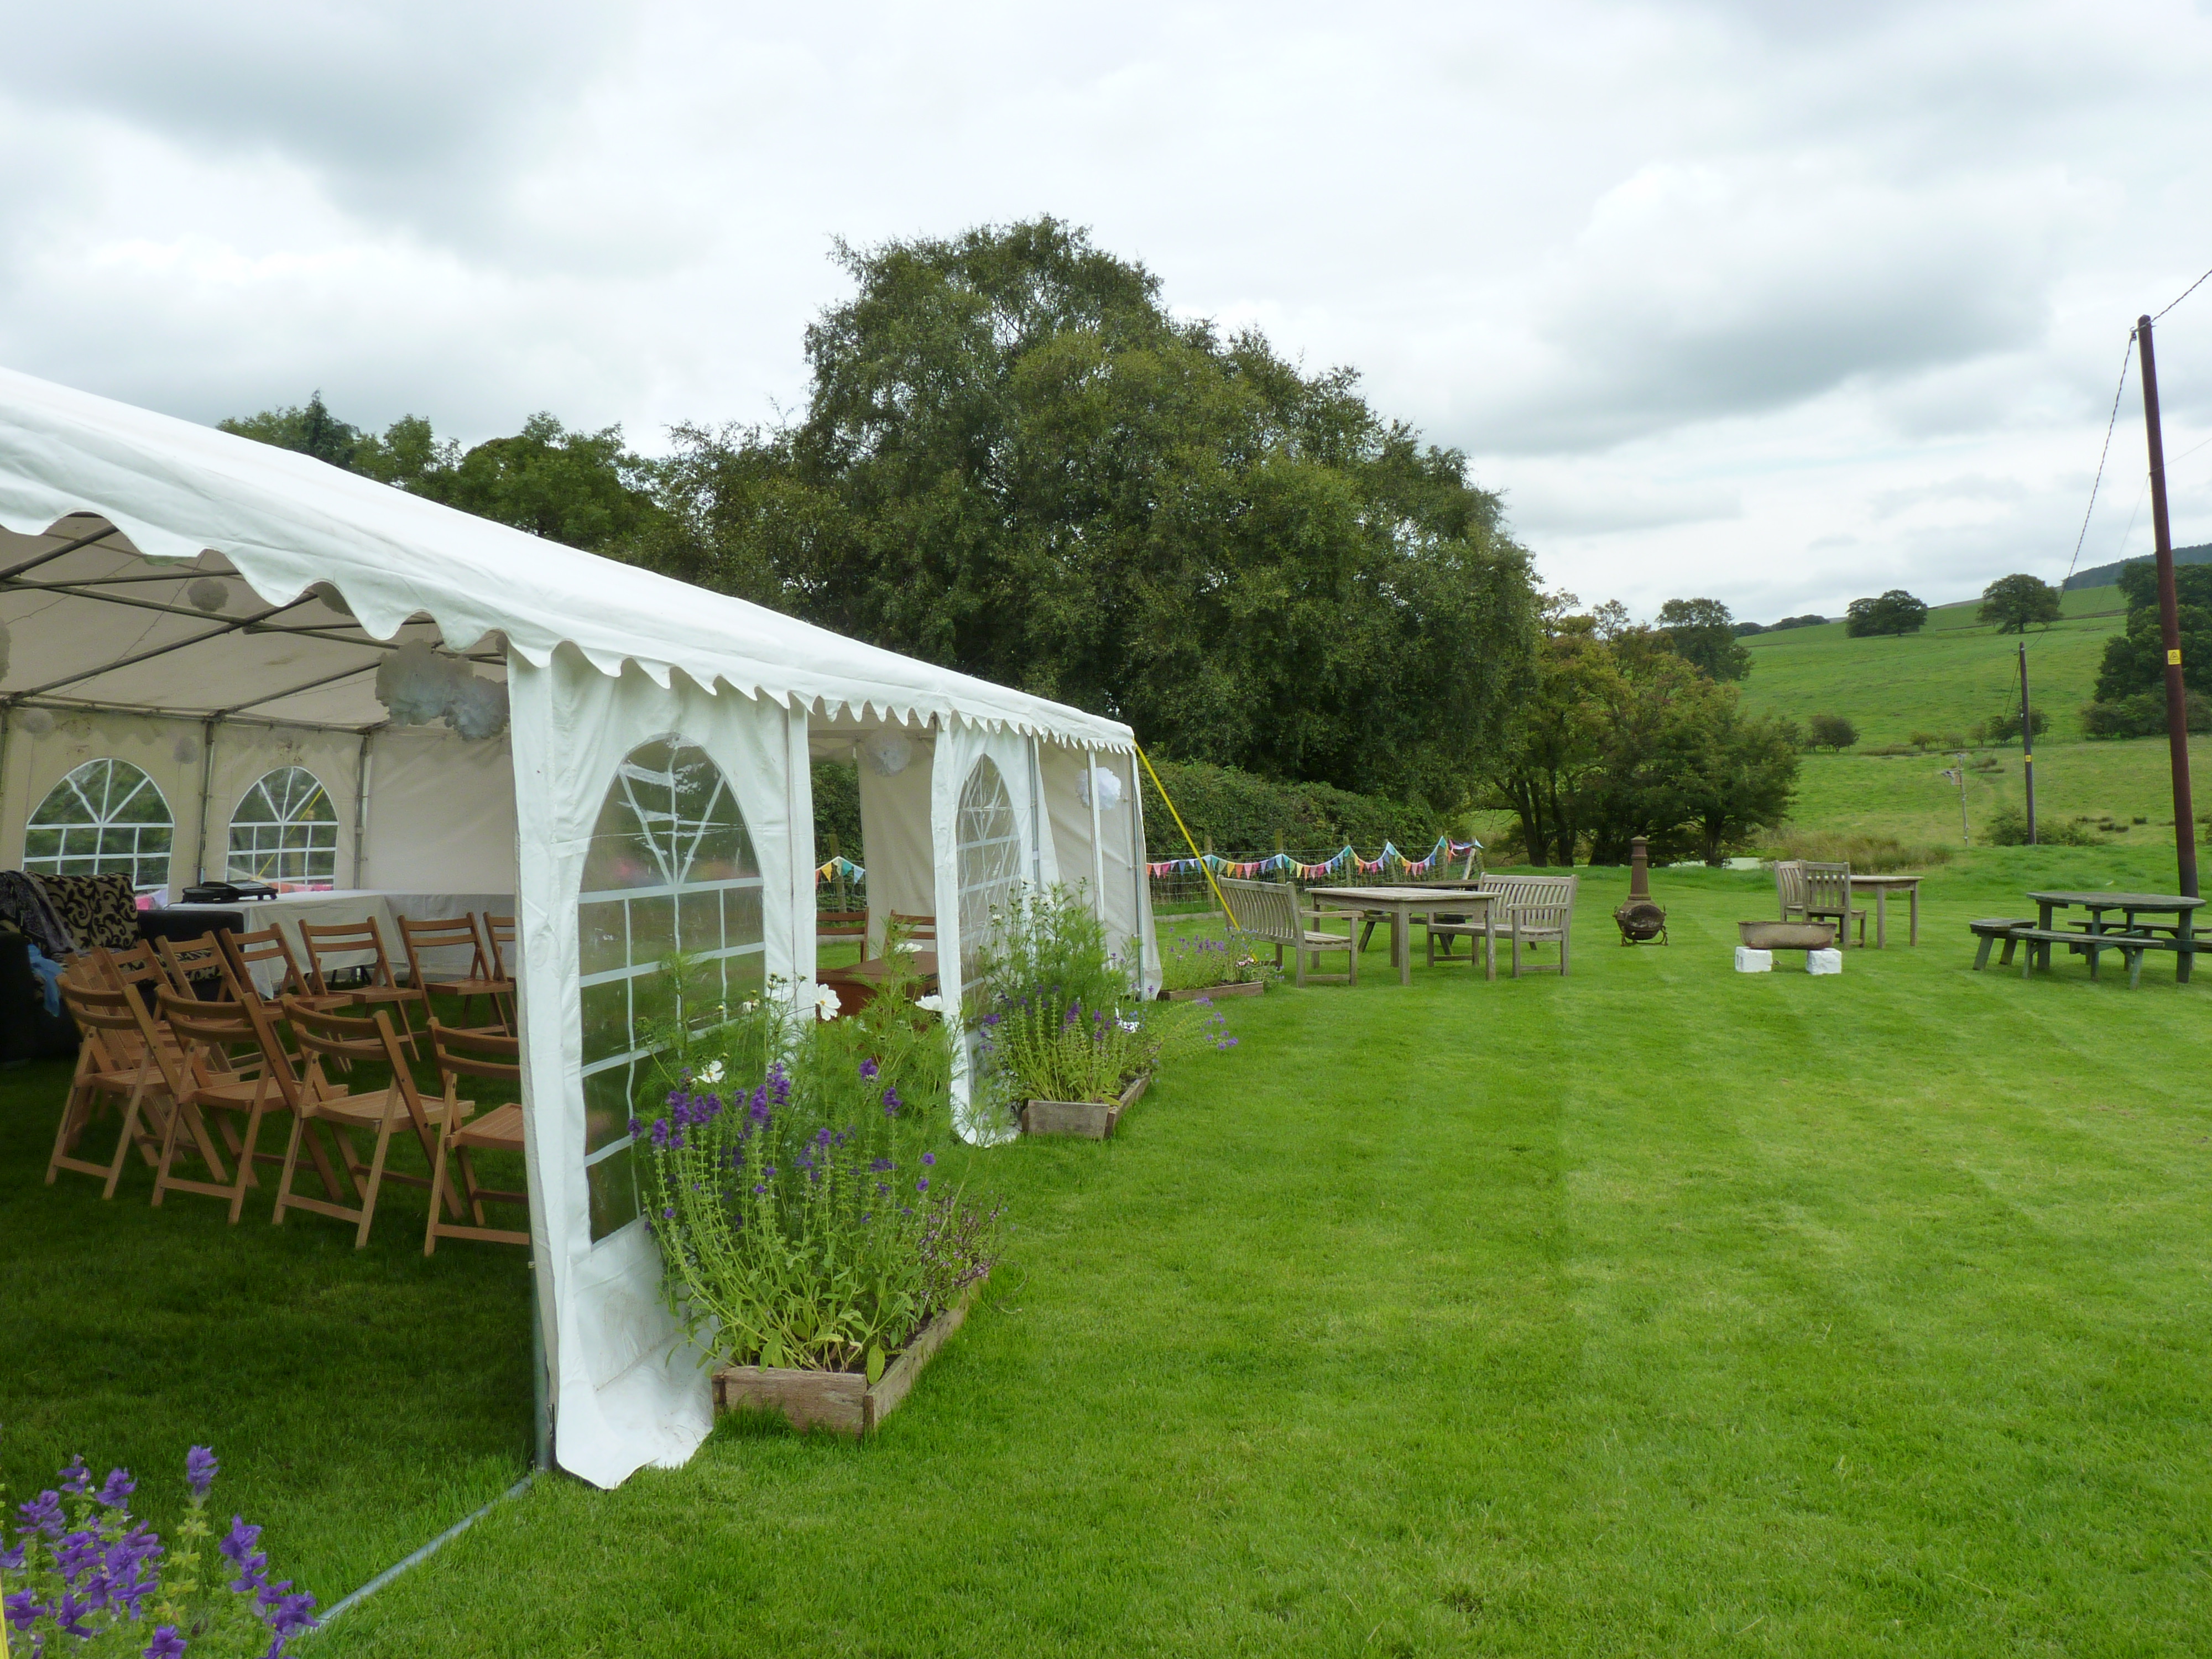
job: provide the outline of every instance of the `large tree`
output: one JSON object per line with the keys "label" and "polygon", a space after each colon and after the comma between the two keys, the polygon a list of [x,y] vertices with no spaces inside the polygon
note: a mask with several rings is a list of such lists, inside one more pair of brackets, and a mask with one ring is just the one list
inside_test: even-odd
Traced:
{"label": "large tree", "polygon": [[[2136,696],[2163,691],[2166,658],[2159,611],[2155,565],[2148,562],[2124,566],[2118,583],[2129,606],[2124,631],[2107,639],[2095,690],[2096,702],[2112,705]],[[2177,609],[2185,687],[2193,690],[2212,690],[2212,564],[2176,567]]]}
{"label": "large tree", "polygon": [[2060,589],[2028,574],[2017,574],[1999,579],[1986,586],[1978,613],[1978,621],[1997,623],[1999,635],[2015,632],[2024,634],[2030,624],[2049,625],[2061,619],[2062,597]]}
{"label": "large tree", "polygon": [[1875,598],[1863,598],[1851,600],[1846,608],[1845,631],[1848,637],[1899,635],[1921,630],[1929,606],[1905,590],[1893,588]]}
{"label": "large tree", "polygon": [[1747,678],[1753,666],[1752,653],[1739,641],[1739,628],[1725,603],[1711,599],[1674,599],[1665,602],[1657,614],[1657,627],[1668,635],[1674,652],[1717,681],[1740,681]]}
{"label": "large tree", "polygon": [[657,562],[687,578],[757,598],[865,639],[1127,720],[1146,740],[1181,757],[1455,805],[1532,669],[1534,600],[1526,555],[1503,532],[1499,498],[1469,483],[1464,456],[1376,416],[1346,370],[1305,375],[1250,331],[1229,337],[1167,313],[1151,273],[1097,249],[1084,233],[1050,220],[840,252],[858,290],[807,331],[813,386],[805,418],[785,428],[688,429],[659,477],[671,529],[653,543]]}

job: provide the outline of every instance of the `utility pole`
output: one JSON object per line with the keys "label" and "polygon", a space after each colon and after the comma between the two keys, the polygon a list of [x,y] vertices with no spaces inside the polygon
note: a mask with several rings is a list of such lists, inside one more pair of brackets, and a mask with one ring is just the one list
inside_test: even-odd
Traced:
{"label": "utility pole", "polygon": [[1957,763],[1954,768],[1946,769],[1938,775],[1954,783],[1959,787],[1962,828],[1962,843],[1970,848],[1972,844],[1966,797],[1966,764],[1968,757],[1965,752],[1956,752],[1953,757]]}
{"label": "utility pole", "polygon": [[2183,896],[2198,896],[2197,853],[2189,761],[2185,700],[2178,619],[2178,605],[2168,512],[2151,318],[2147,314],[2139,317],[2136,336],[2143,387],[2161,635],[2179,888]]}
{"label": "utility pole", "polygon": [[2029,694],[2027,660],[2024,635],[2019,648],[2019,657],[2023,751],[2023,775],[2025,788],[2027,845],[2037,845],[2037,830],[2034,775],[2033,770],[2033,727]]}

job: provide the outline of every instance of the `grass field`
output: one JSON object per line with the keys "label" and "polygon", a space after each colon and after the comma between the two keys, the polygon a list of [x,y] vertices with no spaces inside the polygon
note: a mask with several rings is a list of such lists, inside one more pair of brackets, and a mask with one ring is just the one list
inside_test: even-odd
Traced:
{"label": "grass field", "polygon": [[[1841,978],[1732,974],[1733,921],[1771,913],[1771,878],[1662,871],[1674,944],[1627,951],[1609,939],[1619,872],[1584,872],[1575,975],[1486,984],[1461,967],[1391,975],[1379,933],[1362,982],[1224,1005],[1241,1046],[1178,1064],[1107,1145],[1038,1142],[956,1157],[970,1184],[1006,1193],[1018,1227],[984,1305],[871,1445],[725,1430],[683,1470],[644,1472],[616,1493],[544,1480],[314,1641],[329,1656],[850,1654],[2148,1654],[2191,1650],[2212,1613],[2212,1485],[2205,1478],[2212,1333],[2204,1316],[2212,1110],[2185,1082],[2212,1061],[2212,980],[2180,988],[2160,963],[2136,993],[2066,962],[2051,980],[1970,972],[1965,919],[2014,907],[2027,886],[2154,884],[2160,855],[2105,849],[1984,849],[1930,878],[1921,947],[1850,955]],[[426,1265],[397,1226],[357,1258],[331,1229],[222,1228],[211,1206],[149,1212],[139,1188],[106,1206],[90,1182],[39,1186],[53,1073],[12,1075],[0,1218],[11,1265],[43,1287],[0,1338],[37,1361],[35,1456],[11,1449],[11,1480],[71,1448],[162,1471],[191,1439],[216,1438],[277,1562],[329,1601],[509,1477],[526,1430],[520,1265],[513,1253],[453,1249]],[[24,1371],[0,1370],[0,1419],[25,1418]]]}
{"label": "grass field", "polygon": [[[1841,622],[1748,637],[1754,666],[1742,690],[1747,708],[1805,720],[1818,714],[1838,714],[1855,722],[1863,745],[1905,744],[1915,732],[1963,735],[1992,713],[2017,706],[2017,635],[1999,635],[1991,626],[1974,623],[1977,601],[1931,610],[1921,633],[1893,638],[1850,639]],[[2079,709],[2091,696],[2106,638],[2124,629],[2124,604],[2117,587],[2076,590],[2063,596],[2066,620],[2028,633],[2032,702],[2051,718],[2048,738],[2057,743],[2081,737]]]}

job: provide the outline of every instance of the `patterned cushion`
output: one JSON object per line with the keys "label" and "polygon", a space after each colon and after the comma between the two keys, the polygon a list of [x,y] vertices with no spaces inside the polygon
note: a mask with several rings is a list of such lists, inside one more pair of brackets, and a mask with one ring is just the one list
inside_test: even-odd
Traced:
{"label": "patterned cushion", "polygon": [[118,873],[91,876],[37,876],[33,878],[81,951],[100,946],[123,950],[136,943],[139,936],[135,893],[130,877]]}

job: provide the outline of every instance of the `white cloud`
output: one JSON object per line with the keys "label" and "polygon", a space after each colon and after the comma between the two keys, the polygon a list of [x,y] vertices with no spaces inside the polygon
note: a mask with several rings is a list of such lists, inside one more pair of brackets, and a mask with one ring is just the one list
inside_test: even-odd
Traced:
{"label": "white cloud", "polygon": [[[1823,609],[1893,584],[1950,599],[2014,568],[2059,574],[2072,553],[2127,325],[2212,264],[2212,22],[2183,3],[1784,6],[1755,0],[1371,8],[1143,5],[1066,16],[974,1],[931,9],[443,3],[345,9],[262,5],[50,7],[10,20],[14,76],[1,97],[0,362],[202,420],[324,392],[346,417],[374,424],[412,410],[471,438],[509,429],[536,408],[592,427],[619,420],[648,446],[672,420],[760,420],[805,397],[800,330],[844,284],[826,256],[835,235],[862,242],[1052,211],[1157,270],[1178,311],[1258,325],[1308,365],[1357,364],[1377,406],[1470,452],[1557,583],[1648,611],[1674,593],[1716,593],[1749,616]],[[2212,433],[2212,288],[2160,326],[2178,539],[2212,538],[2212,449],[2182,453]],[[2139,550],[2140,419],[2130,392],[2084,563]]]}

